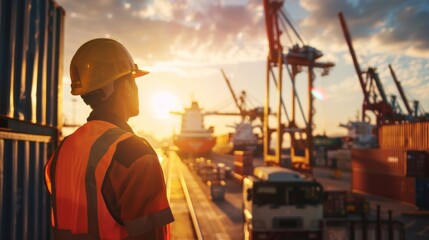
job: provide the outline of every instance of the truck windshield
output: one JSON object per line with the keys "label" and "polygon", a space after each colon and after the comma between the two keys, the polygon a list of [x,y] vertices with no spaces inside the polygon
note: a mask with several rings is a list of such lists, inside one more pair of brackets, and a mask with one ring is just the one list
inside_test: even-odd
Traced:
{"label": "truck windshield", "polygon": [[261,205],[269,204],[272,205],[308,205],[321,204],[323,200],[323,189],[321,185],[317,183],[309,182],[277,183],[269,183],[265,182],[254,185],[254,204]]}

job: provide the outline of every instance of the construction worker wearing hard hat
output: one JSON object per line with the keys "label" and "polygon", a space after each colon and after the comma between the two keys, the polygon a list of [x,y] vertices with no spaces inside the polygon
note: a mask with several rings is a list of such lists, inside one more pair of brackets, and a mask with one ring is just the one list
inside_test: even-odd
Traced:
{"label": "construction worker wearing hard hat", "polygon": [[45,182],[51,197],[51,222],[55,239],[148,239],[152,240],[169,239],[169,231],[168,224],[174,221],[166,196],[164,176],[156,153],[146,140],[135,135],[127,122],[129,118],[139,114],[138,93],[135,78],[149,73],[139,69],[124,46],[111,39],[94,39],[82,45],[77,51],[71,61],[70,70],[72,94],[81,96],[85,102],[93,109],[88,118],[88,122],[64,139],[45,167]]}

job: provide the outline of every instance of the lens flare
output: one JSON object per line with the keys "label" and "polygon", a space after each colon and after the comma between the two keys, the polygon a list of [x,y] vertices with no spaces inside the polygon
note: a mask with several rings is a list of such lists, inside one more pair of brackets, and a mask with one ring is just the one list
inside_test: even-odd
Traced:
{"label": "lens flare", "polygon": [[320,100],[324,100],[325,98],[325,97],[323,93],[320,89],[313,88],[311,91],[311,93],[316,99]]}

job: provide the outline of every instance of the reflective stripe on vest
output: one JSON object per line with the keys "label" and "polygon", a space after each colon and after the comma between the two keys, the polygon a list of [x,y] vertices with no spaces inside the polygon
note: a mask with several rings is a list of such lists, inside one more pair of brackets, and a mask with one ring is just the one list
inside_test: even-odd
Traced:
{"label": "reflective stripe on vest", "polygon": [[[68,137],[47,164],[45,171],[45,175],[48,189],[52,196],[52,206],[54,234],[59,237],[64,235],[65,231],[71,234],[79,234],[90,239],[94,237],[97,239],[121,239],[127,236],[126,229],[115,221],[108,210],[101,193],[101,189],[104,178],[112,160],[113,155],[119,142],[134,135],[107,122],[101,121],[90,121],[80,128],[73,134]],[[80,152],[75,150],[80,148]]]}

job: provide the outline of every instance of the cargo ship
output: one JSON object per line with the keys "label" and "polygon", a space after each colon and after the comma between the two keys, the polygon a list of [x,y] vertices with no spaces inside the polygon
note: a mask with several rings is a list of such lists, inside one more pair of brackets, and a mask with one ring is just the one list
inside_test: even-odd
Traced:
{"label": "cargo ship", "polygon": [[204,115],[201,108],[199,106],[197,101],[192,101],[190,108],[185,108],[183,113],[173,113],[176,114],[181,115],[182,119],[181,126],[181,130],[179,134],[173,136],[173,141],[174,145],[178,148],[178,153],[182,156],[202,156],[206,155],[211,152],[212,149],[216,142],[216,139],[213,134],[213,127],[205,128],[204,123]]}
{"label": "cargo ship", "polygon": [[216,136],[216,144],[212,151],[225,154],[231,154],[235,151],[247,151],[252,152],[252,154],[260,155],[262,152],[262,140],[253,132],[254,127],[249,123],[244,122],[240,122],[233,126],[235,131],[227,134]]}
{"label": "cargo ship", "polygon": [[258,137],[254,134],[253,129],[254,127],[249,123],[242,122],[235,125],[235,132],[232,138],[233,148],[234,150],[247,151],[255,152],[258,146]]}

